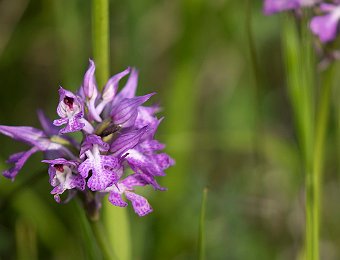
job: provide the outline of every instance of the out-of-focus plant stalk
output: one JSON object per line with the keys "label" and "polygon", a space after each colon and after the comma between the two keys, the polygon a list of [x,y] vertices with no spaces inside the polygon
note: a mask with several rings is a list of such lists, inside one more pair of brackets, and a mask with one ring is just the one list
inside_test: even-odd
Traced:
{"label": "out-of-focus plant stalk", "polygon": [[96,76],[97,81],[99,89],[102,89],[109,76],[109,59],[110,55],[109,46],[109,0],[92,0],[92,34],[93,54],[97,69]]}
{"label": "out-of-focus plant stalk", "polygon": [[[129,220],[127,214],[113,214],[118,210],[123,210],[121,209],[116,209],[106,200],[104,200],[103,205],[105,211],[107,212],[104,220],[105,228],[101,222],[90,220],[92,228],[97,239],[98,244],[101,248],[105,259],[114,259],[113,252],[121,259],[119,256],[124,255],[126,251],[130,250]],[[109,64],[109,54],[110,56],[109,45],[109,0],[92,0],[92,38],[94,59],[97,66],[96,77],[99,89],[102,89],[109,76],[110,67]],[[126,244],[119,247],[115,246],[117,241],[117,236],[112,235],[116,230],[111,231],[113,232],[108,232],[107,227],[113,227],[109,223],[113,221],[120,224],[120,236],[123,237]],[[107,240],[103,238],[107,236]],[[129,259],[127,257],[123,260]]]}
{"label": "out-of-focus plant stalk", "polygon": [[206,209],[207,200],[208,188],[204,188],[203,193],[202,199],[200,216],[199,231],[198,251],[198,258],[199,260],[203,260],[206,259],[206,254],[205,233]]}
{"label": "out-of-focus plant stalk", "polygon": [[[315,108],[314,99],[316,76],[314,53],[311,34],[308,29],[308,25],[304,15],[301,21],[301,30],[298,31],[293,17],[285,16],[283,35],[282,39],[287,76],[288,93],[292,104],[295,122],[297,127],[299,143],[301,150],[306,183],[306,224],[305,243],[306,259],[311,260],[315,260],[319,259],[319,238],[320,192],[320,180],[315,168],[322,161],[314,162],[316,154],[314,148],[318,141],[314,140],[315,127],[314,112]],[[320,141],[319,150],[323,145],[323,141]],[[317,152],[320,156],[321,149]],[[322,133],[318,138],[322,138]]]}
{"label": "out-of-focus plant stalk", "polygon": [[29,259],[34,260],[38,259],[37,255],[37,236],[35,227],[25,219],[20,219],[16,221],[16,226],[15,230],[16,236],[16,259],[21,260]]}
{"label": "out-of-focus plant stalk", "polygon": [[[317,234],[315,235],[319,237],[320,219],[320,215],[322,196],[322,182],[323,184],[322,172],[325,150],[326,133],[328,122],[330,108],[330,104],[333,74],[334,69],[332,65],[326,72],[322,80],[320,99],[318,106],[316,117],[315,138],[314,150],[313,159],[313,181],[315,188],[315,204],[314,209],[315,211],[313,215],[315,219],[313,220]],[[317,255],[316,258],[317,259],[319,255]]]}
{"label": "out-of-focus plant stalk", "polygon": [[253,37],[252,22],[252,15],[251,0],[247,0],[246,5],[246,19],[245,24],[250,57],[252,70],[253,70],[255,91],[254,92],[254,113],[255,121],[254,119],[255,129],[253,139],[254,144],[255,163],[257,167],[261,166],[260,155],[260,150],[263,145],[263,141],[262,134],[263,131],[262,126],[262,122],[261,103],[262,97],[261,84],[263,84],[263,79],[260,68],[255,44]]}
{"label": "out-of-focus plant stalk", "polygon": [[114,206],[108,202],[104,202],[103,218],[109,240],[113,248],[113,250],[117,259],[126,260],[131,259],[132,251],[130,233],[130,225],[128,213],[128,208],[119,208]]}
{"label": "out-of-focus plant stalk", "polygon": [[98,245],[100,248],[102,253],[103,259],[108,260],[115,259],[110,243],[108,243],[108,238],[104,227],[101,221],[97,220],[97,221],[90,220],[91,230],[92,228],[93,233]]}
{"label": "out-of-focus plant stalk", "polygon": [[[340,85],[338,84],[334,85],[333,105],[335,112],[336,132],[336,148],[335,152],[337,157],[335,158],[340,158],[340,101],[339,103],[340,95]],[[340,64],[338,61],[334,66],[333,70],[337,70],[336,71],[340,70]],[[339,174],[340,172],[340,161],[337,161],[337,173]],[[333,82],[335,82],[339,81],[340,77],[339,76],[335,74]],[[340,177],[339,175],[337,176]]]}

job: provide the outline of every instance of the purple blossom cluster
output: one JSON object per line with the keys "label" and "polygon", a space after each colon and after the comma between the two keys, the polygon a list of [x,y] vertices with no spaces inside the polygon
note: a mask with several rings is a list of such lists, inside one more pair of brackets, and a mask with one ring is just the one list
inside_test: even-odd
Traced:
{"label": "purple blossom cluster", "polygon": [[[174,161],[168,154],[159,152],[164,149],[164,145],[153,138],[162,119],[158,119],[155,115],[159,110],[158,106],[142,106],[154,93],[142,96],[136,96],[138,73],[135,69],[128,68],[110,78],[100,94],[98,90],[95,78],[95,63],[90,59],[90,65],[84,77],[83,84],[75,94],[61,87],[59,91],[59,103],[56,111],[60,118],[51,122],[42,111],[37,112],[39,117],[43,130],[25,126],[8,126],[0,125],[0,133],[28,144],[32,147],[27,151],[17,153],[10,156],[7,163],[14,165],[9,169],[4,171],[3,175],[8,178],[14,180],[17,174],[31,155],[39,151],[43,152],[45,158],[42,162],[47,163],[49,167],[48,171],[50,183],[53,188],[51,192],[58,203],[62,201],[60,195],[67,191],[67,195],[63,202],[67,202],[77,194],[81,196],[85,202],[96,209],[100,208],[102,196],[109,194],[108,199],[115,206],[124,207],[128,205],[123,196],[132,203],[135,212],[140,216],[144,216],[152,211],[152,207],[144,197],[135,193],[135,188],[139,186],[151,186],[156,190],[166,190],[156,182],[156,177],[165,175],[164,170],[173,165]],[[119,81],[129,73],[129,77],[124,87],[118,92]],[[81,142],[66,134],[76,132],[81,133]]]}
{"label": "purple blossom cluster", "polygon": [[327,1],[317,0],[264,0],[264,14],[270,15],[279,12],[290,10],[298,11],[302,8],[307,8],[305,7],[313,8],[314,12],[314,16],[310,22],[310,28],[313,33],[318,36],[321,42],[325,43],[333,41],[336,37],[338,33],[338,27],[340,19],[340,1],[338,0]]}

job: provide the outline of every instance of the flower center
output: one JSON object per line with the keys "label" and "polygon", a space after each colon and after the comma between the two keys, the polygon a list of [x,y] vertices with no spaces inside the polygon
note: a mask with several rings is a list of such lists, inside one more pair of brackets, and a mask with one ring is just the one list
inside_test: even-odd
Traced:
{"label": "flower center", "polygon": [[63,100],[66,105],[71,109],[73,109],[74,98],[69,97],[65,97],[64,100]]}
{"label": "flower center", "polygon": [[62,164],[55,164],[54,167],[57,171],[62,172],[64,172],[64,168]]}

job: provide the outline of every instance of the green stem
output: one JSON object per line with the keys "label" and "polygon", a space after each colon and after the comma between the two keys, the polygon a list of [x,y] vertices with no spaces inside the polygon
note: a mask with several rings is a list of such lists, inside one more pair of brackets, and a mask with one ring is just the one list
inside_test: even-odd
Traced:
{"label": "green stem", "polygon": [[297,132],[298,139],[301,150],[302,165],[304,169],[306,184],[306,226],[305,241],[306,259],[311,260],[315,260],[319,259],[319,201],[320,192],[317,173],[314,169],[317,166],[313,160],[315,155],[314,150],[315,142],[314,137],[315,129],[314,112],[315,106],[314,102],[315,78],[316,73],[315,68],[314,51],[312,47],[312,40],[310,32],[308,30],[306,15],[304,15],[301,24],[301,30],[297,30],[293,17],[286,17],[284,25],[283,45],[285,57],[288,89],[289,97],[292,105]]}
{"label": "green stem", "polygon": [[199,260],[203,260],[206,259],[206,254],[205,235],[205,228],[206,210],[207,198],[208,188],[204,188],[203,193],[202,201],[201,206],[200,218],[199,229],[199,233],[198,252],[198,258]]}
{"label": "green stem", "polygon": [[109,240],[112,246],[114,252],[118,259],[123,260],[128,260],[132,259],[132,250],[130,232],[130,224],[128,214],[128,208],[121,208],[113,206],[108,201],[103,203],[103,218],[104,222],[107,232]]}
{"label": "green stem", "polygon": [[247,0],[246,5],[246,24],[245,22],[246,28],[246,32],[248,40],[249,49],[251,58],[253,72],[255,81],[256,93],[257,96],[260,96],[260,88],[261,76],[260,67],[258,63],[258,59],[256,49],[255,43],[253,38],[252,23],[252,17],[251,0]]}
{"label": "green stem", "polygon": [[[330,67],[324,76],[321,90],[320,101],[318,107],[316,122],[315,137],[314,151],[313,158],[313,179],[312,179],[314,190],[313,216],[314,218],[312,222],[314,226],[313,228],[315,231],[315,240],[318,241],[319,240],[320,218],[322,195],[322,172],[324,156],[324,151],[326,132],[328,121],[329,115],[332,84],[333,73],[334,69]],[[319,251],[315,251],[315,259],[318,259]],[[313,245],[319,250],[318,245]]]}
{"label": "green stem", "polygon": [[257,170],[260,170],[259,166],[261,166],[260,156],[261,152],[261,147],[263,147],[263,143],[262,132],[263,134],[262,123],[261,101],[262,97],[261,88],[261,84],[263,84],[263,79],[261,76],[261,72],[259,64],[258,59],[256,48],[253,35],[252,24],[252,15],[251,0],[247,0],[246,5],[246,20],[245,24],[249,50],[252,69],[253,70],[255,90],[254,93],[254,127],[255,127],[253,143],[254,147],[254,155],[255,163]]}
{"label": "green stem", "polygon": [[[92,26],[93,33],[92,37],[93,43],[93,53],[97,68],[96,77],[99,89],[102,89],[109,77],[110,66],[109,61],[110,54],[109,47],[110,46],[109,41],[110,40],[109,33],[109,0],[92,0]],[[107,250],[109,245],[113,248],[115,253],[119,259],[129,259],[131,251],[130,246],[131,243],[130,238],[129,219],[126,213],[122,214],[114,214],[114,218],[110,213],[108,218],[107,216],[107,212],[121,211],[123,209],[115,209],[106,199],[103,203],[103,211],[105,214],[104,222],[108,237],[107,239],[103,239],[104,233],[103,227],[101,223],[91,222],[94,231],[98,241],[104,252],[107,258],[109,251]],[[122,237],[124,240],[125,244],[121,245]],[[119,224],[119,230],[117,227]]]}
{"label": "green stem", "polygon": [[107,243],[108,239],[107,235],[102,224],[99,220],[94,221],[90,219],[89,218],[89,222],[94,235],[99,246],[102,252],[103,257],[105,260],[109,260],[116,259],[109,244]]}
{"label": "green stem", "polygon": [[96,64],[97,70],[96,77],[99,89],[102,89],[109,76],[109,59],[110,55],[109,46],[109,0],[92,0],[92,39],[94,60]]}

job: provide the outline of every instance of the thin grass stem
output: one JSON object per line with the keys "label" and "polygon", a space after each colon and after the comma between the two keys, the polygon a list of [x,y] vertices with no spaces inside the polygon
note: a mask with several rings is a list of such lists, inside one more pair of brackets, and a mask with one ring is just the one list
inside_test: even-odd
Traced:
{"label": "thin grass stem", "polygon": [[198,258],[199,260],[203,260],[206,259],[206,243],[205,245],[206,233],[205,225],[206,219],[206,208],[207,200],[208,188],[204,188],[203,193],[202,199],[200,216],[199,229],[198,251]]}

